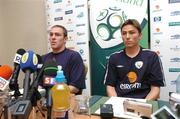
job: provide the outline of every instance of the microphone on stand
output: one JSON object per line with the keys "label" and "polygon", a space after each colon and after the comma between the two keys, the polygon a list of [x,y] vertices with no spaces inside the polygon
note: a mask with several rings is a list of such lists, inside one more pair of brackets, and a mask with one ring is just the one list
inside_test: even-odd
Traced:
{"label": "microphone on stand", "polygon": [[29,51],[25,53],[22,57],[20,62],[20,66],[23,71],[24,73],[25,71],[24,85],[23,96],[22,100],[18,101],[14,106],[14,108],[12,114],[12,118],[24,119],[28,118],[32,109],[32,104],[30,100],[28,98],[27,100],[29,93],[28,95],[30,88],[30,77],[31,73],[35,72],[37,68],[38,60],[36,55],[33,51]]}
{"label": "microphone on stand", "polygon": [[0,115],[1,116],[4,109],[4,118],[8,117],[8,112],[7,107],[9,99],[9,94],[6,93],[9,93],[5,91],[5,90],[9,83],[8,79],[11,77],[13,71],[11,67],[7,65],[4,65],[0,67],[0,92],[2,92],[2,94],[0,96],[1,100]]}
{"label": "microphone on stand", "polygon": [[38,107],[37,103],[38,102],[36,101],[41,99],[41,95],[39,91],[38,90],[38,85],[39,85],[41,80],[42,80],[44,69],[44,68],[46,65],[47,64],[42,64],[42,59],[40,55],[37,55],[38,59],[38,64],[37,69],[38,67],[37,71],[34,72],[33,79],[34,79],[30,87],[27,98],[26,99],[26,100],[30,100],[32,105],[33,106],[37,106],[38,110],[35,110],[37,111],[35,112],[40,111],[41,114],[44,118],[45,116],[45,115],[42,110]]}
{"label": "microphone on stand", "polygon": [[12,72],[13,72],[11,67],[7,65],[4,65],[0,67],[0,90],[3,91],[5,90],[9,83],[9,81],[8,81],[12,74]]}
{"label": "microphone on stand", "polygon": [[30,87],[27,98],[25,99],[31,100],[32,105],[34,106],[38,105],[36,104],[37,100],[41,99],[41,95],[38,90],[38,86],[40,82],[41,78],[42,80],[43,75],[44,65],[42,63],[42,59],[40,55],[36,54],[38,59],[38,62],[37,69],[33,74],[33,81]]}
{"label": "microphone on stand", "polygon": [[36,55],[33,51],[29,51],[25,53],[22,57],[20,62],[20,66],[23,71],[24,72],[25,72],[24,84],[23,87],[24,87],[23,94],[23,99],[27,99],[26,98],[28,94],[27,94],[29,90],[30,86],[30,77],[31,73],[35,72],[37,70],[38,60],[37,56]]}
{"label": "microphone on stand", "polygon": [[43,62],[41,56],[38,54],[36,54],[38,61],[37,69],[33,74],[33,78],[34,80],[33,81],[36,79],[43,65]]}
{"label": "microphone on stand", "polygon": [[47,119],[51,119],[52,102],[51,93],[51,91],[50,90],[55,83],[55,78],[54,78],[57,74],[58,69],[56,65],[56,62],[52,60],[53,61],[46,62],[46,65],[44,69],[43,84],[43,86],[46,90],[46,98],[47,96],[46,104],[47,110],[48,108],[47,115]]}
{"label": "microphone on stand", "polygon": [[10,90],[14,91],[14,95],[15,99],[19,98],[17,97],[21,95],[20,90],[19,92],[19,87],[18,80],[17,80],[19,75],[20,67],[20,61],[22,56],[26,51],[23,49],[18,49],[15,55],[14,60],[14,68],[12,76],[10,80],[9,86]]}

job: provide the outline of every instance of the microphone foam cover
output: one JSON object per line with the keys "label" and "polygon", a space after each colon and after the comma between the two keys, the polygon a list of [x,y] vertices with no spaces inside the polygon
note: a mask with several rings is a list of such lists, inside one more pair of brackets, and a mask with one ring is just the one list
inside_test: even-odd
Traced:
{"label": "microphone foam cover", "polygon": [[17,54],[22,55],[26,52],[25,50],[21,48],[22,49],[18,49],[17,52]]}
{"label": "microphone foam cover", "polygon": [[7,80],[11,77],[13,70],[10,66],[6,65],[2,65],[0,68],[0,77],[1,77]]}
{"label": "microphone foam cover", "polygon": [[18,49],[15,55],[14,60],[14,65],[19,65],[23,54],[26,52],[24,49]]}
{"label": "microphone foam cover", "polygon": [[57,75],[57,73],[58,69],[55,61],[51,60],[50,60],[46,62],[45,61],[44,68],[44,75],[48,76],[52,76],[53,77]]}
{"label": "microphone foam cover", "polygon": [[27,69],[30,69],[32,73],[33,72],[37,70],[38,60],[37,56],[36,55],[33,51],[29,51],[25,53],[22,57],[20,62],[20,66],[23,71]]}
{"label": "microphone foam cover", "polygon": [[36,54],[38,60],[38,64],[42,64],[43,63],[42,58],[39,54]]}

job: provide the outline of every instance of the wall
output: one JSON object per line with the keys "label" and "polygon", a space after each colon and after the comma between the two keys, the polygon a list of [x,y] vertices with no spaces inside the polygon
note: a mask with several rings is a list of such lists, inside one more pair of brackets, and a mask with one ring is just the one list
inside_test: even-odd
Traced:
{"label": "wall", "polygon": [[[2,14],[2,0],[0,0],[0,43],[2,38],[2,17],[3,19]],[[2,48],[2,43],[1,43],[0,44],[0,59],[2,56],[2,52],[1,54]],[[1,58],[0,60],[0,65],[1,63]]]}
{"label": "wall", "polygon": [[46,28],[44,5],[43,0],[1,0],[1,5],[2,15],[1,15],[3,19],[0,24],[1,24],[3,29],[1,32],[0,43],[1,41],[1,49],[0,53],[2,57],[1,56],[1,61],[0,63],[4,64],[5,63],[12,64],[13,62],[12,61],[15,53],[19,48],[23,48],[27,50],[32,50],[39,54],[46,53],[47,49],[47,45]]}
{"label": "wall", "polygon": [[[18,48],[23,48],[26,50],[32,50],[36,53],[41,55],[45,53],[47,53],[47,39],[46,30],[45,11],[44,0],[0,0],[0,64],[7,64],[13,67],[13,59],[16,52]],[[23,72],[21,74],[24,76]]]}

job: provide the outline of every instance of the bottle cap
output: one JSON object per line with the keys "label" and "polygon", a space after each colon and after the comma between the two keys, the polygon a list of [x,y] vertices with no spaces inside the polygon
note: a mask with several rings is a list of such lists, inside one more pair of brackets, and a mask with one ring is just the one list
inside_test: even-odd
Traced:
{"label": "bottle cap", "polygon": [[65,78],[62,68],[62,66],[58,65],[58,69],[56,77],[55,76],[56,82],[62,83],[60,82],[65,82]]}

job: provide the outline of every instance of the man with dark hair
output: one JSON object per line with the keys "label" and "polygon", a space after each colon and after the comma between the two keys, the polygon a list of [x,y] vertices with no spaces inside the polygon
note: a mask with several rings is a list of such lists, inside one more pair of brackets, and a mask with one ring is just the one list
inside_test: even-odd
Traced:
{"label": "man with dark hair", "polygon": [[142,36],[141,29],[140,25],[137,20],[133,19],[129,19],[123,23],[121,27],[121,34],[125,47],[124,49],[111,55],[108,62],[105,77],[104,82],[106,86],[108,96],[128,97],[131,98],[143,98],[149,100],[155,100],[159,98],[160,90],[160,86],[164,86],[165,84],[164,76],[162,66],[160,59],[156,53],[147,49],[143,49],[139,44],[139,42]]}

